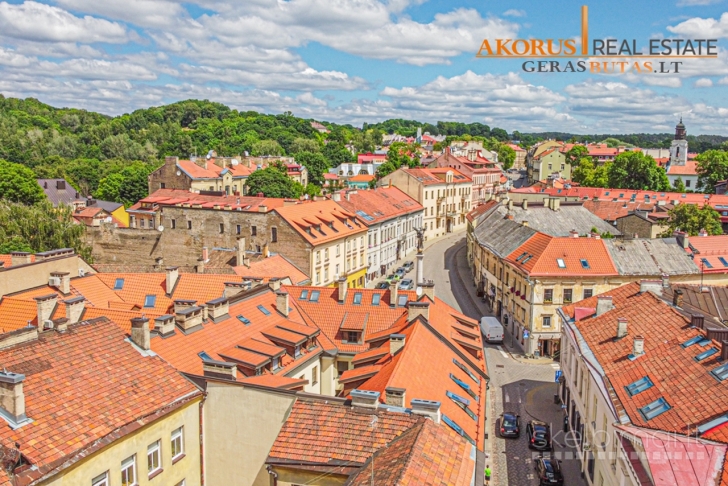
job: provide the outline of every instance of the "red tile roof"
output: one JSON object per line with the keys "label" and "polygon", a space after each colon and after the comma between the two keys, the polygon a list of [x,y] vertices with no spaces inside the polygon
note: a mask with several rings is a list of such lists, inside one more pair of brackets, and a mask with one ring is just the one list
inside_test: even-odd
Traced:
{"label": "red tile roof", "polygon": [[[376,224],[389,219],[404,215],[420,211],[424,208],[416,201],[396,187],[380,187],[370,190],[353,192],[349,191],[343,194],[337,203],[348,212],[354,214],[358,214],[362,222],[366,225]],[[361,211],[374,220],[370,221],[356,211]]]}
{"label": "red tile roof", "polygon": [[[141,355],[125,339],[124,333],[111,321],[102,318],[69,326],[68,331],[61,333],[53,331],[42,332],[39,339],[0,351],[0,360],[6,370],[27,375],[23,383],[27,416],[33,421],[15,430],[0,426],[0,444],[13,449],[16,442],[21,443],[21,452],[35,468],[19,476],[39,477],[61,466],[68,467],[67,461],[74,462],[116,439],[126,426],[131,431],[147,424],[170,411],[170,406],[200,395],[198,390],[159,357]],[[0,474],[0,484],[12,484],[2,470]]]}
{"label": "red tile roof", "polygon": [[728,272],[728,265],[723,262],[728,262],[728,235],[714,235],[716,236],[692,237],[688,238],[690,248],[686,249],[687,253],[692,254],[694,262],[701,268],[704,273],[724,273]]}
{"label": "red tile roof", "polygon": [[479,217],[498,205],[500,203],[495,200],[491,200],[476,206],[465,216],[471,222],[478,219]]}
{"label": "red tile roof", "polygon": [[691,175],[693,176],[697,175],[697,161],[687,161],[685,165],[670,165],[667,170],[667,175]]}
{"label": "red tile roof", "polygon": [[266,206],[268,211],[284,205],[286,199],[244,196],[212,196],[195,193],[187,190],[171,189],[159,189],[129,208],[129,211],[154,211],[156,206],[198,206],[208,209],[213,209],[216,205],[224,209],[228,206],[231,210],[242,211],[259,212],[261,206]]}
{"label": "red tile roof", "polygon": [[[274,210],[296,231],[309,243],[315,246],[322,243],[344,238],[348,236],[362,235],[368,230],[357,216],[346,211],[334,201],[325,200],[304,204],[281,207]],[[333,224],[333,229],[329,226]]]}
{"label": "red tile roof", "polygon": [[224,170],[231,172],[234,177],[247,177],[254,171],[245,165],[239,164],[233,166],[224,168],[219,166],[214,163],[214,158],[204,162],[204,166],[197,165],[197,163],[187,160],[178,160],[177,166],[191,177],[198,179],[213,179],[220,178]]}
{"label": "red tile roof", "polygon": [[472,184],[472,180],[457,170],[449,167],[428,168],[402,169],[405,173],[414,178],[425,185],[445,184],[446,172],[453,172],[453,183],[458,184]]}
{"label": "red tile roof", "polygon": [[[728,445],[728,422],[722,423],[722,425],[708,431],[702,435],[702,438],[721,442]],[[728,455],[727,453],[724,461],[721,479],[719,485],[722,486],[728,486]]]}
{"label": "red tile roof", "polygon": [[[3,264],[3,268],[8,268],[12,266],[12,256],[9,254],[0,254],[0,260]],[[32,263],[36,261],[34,253],[33,255],[30,255],[30,262]]]}
{"label": "red tile roof", "polygon": [[348,181],[355,182],[369,182],[375,178],[375,176],[373,175],[361,174],[353,176],[347,178]]}
{"label": "red tile roof", "polygon": [[583,202],[583,207],[590,211],[601,219],[611,222],[620,217],[628,215],[630,213],[638,210],[643,211],[652,211],[656,205],[652,203],[646,203],[643,201],[627,201],[623,202],[613,201],[605,201],[601,200],[597,201],[592,200],[588,200]]}
{"label": "red tile roof", "polygon": [[277,278],[282,279],[287,277],[290,278],[292,284],[297,285],[309,282],[311,278],[283,256],[278,254],[260,260],[252,261],[249,266],[239,265],[233,267],[234,272],[238,275],[245,277],[251,277],[260,278],[267,281],[273,278]]}

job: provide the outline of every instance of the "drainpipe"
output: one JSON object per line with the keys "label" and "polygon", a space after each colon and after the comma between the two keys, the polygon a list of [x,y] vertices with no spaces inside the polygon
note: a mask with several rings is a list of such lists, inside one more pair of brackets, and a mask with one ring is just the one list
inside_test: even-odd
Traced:
{"label": "drainpipe", "polygon": [[266,467],[267,472],[272,476],[272,481],[273,481],[271,486],[277,486],[277,484],[278,474],[274,471],[272,470],[272,466],[268,465]]}
{"label": "drainpipe", "polygon": [[203,427],[204,423],[203,416],[203,407],[205,400],[206,402],[207,395],[205,394],[199,404],[199,414],[200,432],[199,436],[200,444],[200,467],[201,478],[200,485],[203,486],[205,485],[205,476],[204,453],[204,438]]}

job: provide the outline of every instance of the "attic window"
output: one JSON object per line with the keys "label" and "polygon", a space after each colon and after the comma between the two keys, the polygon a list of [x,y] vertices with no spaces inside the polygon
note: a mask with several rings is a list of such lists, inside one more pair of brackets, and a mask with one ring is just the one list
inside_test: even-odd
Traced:
{"label": "attic window", "polygon": [[626,390],[630,396],[634,396],[654,386],[649,377],[644,377],[625,387]]}
{"label": "attic window", "polygon": [[267,316],[271,314],[263,305],[258,305],[257,307],[263,314]]}
{"label": "attic window", "polygon": [[477,402],[479,399],[478,395],[470,389],[470,386],[461,380],[451,373],[450,374],[450,378],[456,383]]}
{"label": "attic window", "polygon": [[204,360],[208,360],[208,361],[212,360],[212,357],[204,351],[202,351],[198,353],[198,357],[199,357]]}
{"label": "attic window", "polygon": [[705,351],[694,357],[695,360],[699,362],[702,361],[719,352],[720,351],[716,348],[713,347]]}
{"label": "attic window", "polygon": [[320,293],[318,290],[315,290],[311,291],[309,302],[318,302]]}
{"label": "attic window", "polygon": [[122,290],[124,285],[124,279],[122,278],[117,278],[114,285],[113,290]]}
{"label": "attic window", "polygon": [[724,380],[728,379],[728,363],[726,363],[715,369],[709,372],[714,376],[714,377],[720,381],[724,381]]}
{"label": "attic window", "polygon": [[407,304],[407,299],[409,298],[405,295],[400,295],[398,298],[398,306],[403,307]]}
{"label": "attic window", "polygon": [[381,298],[381,294],[378,293],[374,293],[372,297],[372,305],[379,305]]}
{"label": "attic window", "polygon": [[703,340],[703,335],[699,335],[694,337],[683,343],[682,344],[682,348],[686,348]]}
{"label": "attic window", "polygon": [[446,415],[442,414],[441,418],[443,422],[444,422],[454,430],[460,435],[464,437],[469,442],[473,445],[475,445],[475,441],[467,435],[464,431],[458,424],[448,417]]}
{"label": "attic window", "polygon": [[154,295],[148,295],[145,297],[144,306],[146,308],[151,308],[155,307],[156,300],[156,296]]}
{"label": "attic window", "polygon": [[588,260],[584,259],[581,259],[580,261],[583,268],[584,269],[590,269],[590,264],[589,266]]}
{"label": "attic window", "polygon": [[471,401],[447,390],[446,395],[457,405],[466,412],[471,419],[477,421],[477,416],[468,407]]}
{"label": "attic window", "polygon": [[358,292],[354,294],[353,304],[358,305],[360,305],[362,301],[362,293]]}
{"label": "attic window", "polygon": [[563,259],[559,258],[557,260],[557,264],[559,268],[566,268],[566,265]]}
{"label": "attic window", "polygon": [[722,266],[728,267],[728,261],[723,257],[719,257],[718,260],[724,265]]}
{"label": "attic window", "polygon": [[519,261],[527,255],[527,252],[524,252],[516,258],[516,261]]}
{"label": "attic window", "polygon": [[533,256],[533,255],[528,254],[521,262],[521,264],[524,264],[530,260]]}
{"label": "attic window", "polygon": [[308,297],[308,292],[310,292],[306,289],[302,291],[300,296],[299,299],[300,300],[306,300]]}
{"label": "attic window", "polygon": [[239,320],[244,324],[246,325],[250,325],[251,321],[243,316],[244,315],[238,315],[237,318]]}
{"label": "attic window", "polygon": [[712,264],[705,258],[701,258],[701,263],[707,268],[713,268]]}
{"label": "attic window", "polygon": [[657,400],[639,409],[640,413],[645,420],[648,421],[654,418],[671,409],[670,405],[666,401],[665,399],[661,397]]}
{"label": "attic window", "polygon": [[475,383],[479,385],[480,384],[480,380],[463,364],[457,360],[458,359],[453,358],[453,363],[460,369],[468,375]]}

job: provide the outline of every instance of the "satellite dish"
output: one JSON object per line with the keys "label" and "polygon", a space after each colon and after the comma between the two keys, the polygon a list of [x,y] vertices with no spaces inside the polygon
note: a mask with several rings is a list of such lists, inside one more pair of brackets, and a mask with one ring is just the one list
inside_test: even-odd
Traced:
{"label": "satellite dish", "polygon": [[234,166],[238,165],[239,163],[240,162],[236,159],[232,159],[231,161],[231,165]]}
{"label": "satellite dish", "polygon": [[159,225],[161,226],[158,226],[157,230],[160,232],[162,232],[164,230],[164,226],[163,225]]}
{"label": "satellite dish", "polygon": [[419,298],[420,297],[423,295],[423,291],[422,287],[418,286],[416,289],[416,294]]}
{"label": "satellite dish", "polygon": [[176,174],[177,176],[181,176],[181,171],[179,170],[177,170]]}

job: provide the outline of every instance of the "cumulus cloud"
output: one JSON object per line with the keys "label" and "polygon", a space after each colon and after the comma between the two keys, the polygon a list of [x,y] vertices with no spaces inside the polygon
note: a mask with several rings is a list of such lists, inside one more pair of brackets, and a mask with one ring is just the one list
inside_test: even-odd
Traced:
{"label": "cumulus cloud", "polygon": [[697,88],[713,87],[713,82],[711,79],[707,78],[702,78],[695,81],[694,86]]}
{"label": "cumulus cloud", "polygon": [[720,19],[708,18],[701,18],[697,17],[686,20],[674,26],[668,26],[667,30],[675,34],[681,35],[685,37],[706,39],[717,38],[723,38],[728,37],[728,12],[722,14]]}
{"label": "cumulus cloud", "polygon": [[526,14],[525,10],[517,9],[509,9],[503,13],[503,16],[518,17],[522,17],[526,16]]}
{"label": "cumulus cloud", "polygon": [[678,6],[704,6],[719,3],[723,0],[679,0],[677,3]]}

